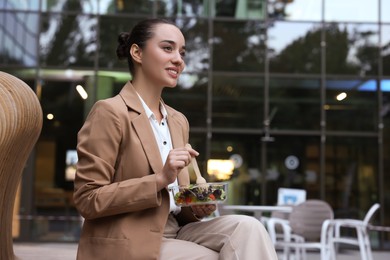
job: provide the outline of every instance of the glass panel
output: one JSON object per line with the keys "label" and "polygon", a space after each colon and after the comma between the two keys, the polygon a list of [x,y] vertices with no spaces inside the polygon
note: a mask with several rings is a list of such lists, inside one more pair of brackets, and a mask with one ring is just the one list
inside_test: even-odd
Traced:
{"label": "glass panel", "polygon": [[123,1],[111,0],[99,0],[99,4],[98,2],[99,8],[99,13],[102,14],[122,13],[139,14],[153,14],[153,6],[155,1],[158,1],[156,0],[137,0],[127,1],[121,0]]}
{"label": "glass panel", "polygon": [[219,172],[219,177],[215,174],[208,173],[211,181],[229,181],[227,204],[246,205],[261,205],[262,192],[261,187],[260,157],[261,147],[259,141],[259,136],[236,134],[221,134],[213,133],[213,136],[211,144],[211,154],[210,159],[227,160],[234,160],[235,162],[233,171],[227,173]]}
{"label": "glass panel", "polygon": [[191,127],[206,127],[207,105],[207,95],[208,79],[207,75],[197,74],[191,74],[183,73],[179,79],[179,83],[177,87],[172,89],[166,88],[163,92],[163,98],[165,103],[173,107],[183,113],[187,118]]}
{"label": "glass panel", "polygon": [[[99,0],[60,0],[42,0],[42,11],[61,12],[77,12],[87,14],[92,14],[90,13],[96,14],[98,10],[98,4]],[[102,1],[100,2],[104,2],[106,1]]]}
{"label": "glass panel", "polygon": [[210,48],[208,42],[208,27],[207,20],[197,19],[198,20],[192,19],[177,19],[176,23],[181,30],[185,38],[186,42],[186,58],[185,56],[186,65],[185,72],[193,73],[196,72],[205,72],[209,70],[210,56]]}
{"label": "glass panel", "polygon": [[243,22],[239,21],[231,22],[222,22],[214,21],[213,56],[213,66],[214,70],[231,71],[264,72],[265,48],[265,31],[263,22],[253,21],[247,21]]}
{"label": "glass panel", "polygon": [[265,17],[266,0],[229,0],[227,1],[215,1],[214,6],[212,6],[213,12],[218,17],[233,17],[237,19],[264,19]]}
{"label": "glass panel", "polygon": [[341,1],[337,0],[325,0],[325,21],[335,22],[343,21],[366,22],[378,22],[379,19],[378,14],[378,0],[345,0]]}
{"label": "glass panel", "polygon": [[0,20],[0,63],[8,66],[11,65],[36,66],[38,57],[37,52],[37,42],[39,26],[39,18],[36,14],[12,12],[0,12],[1,19]]}
{"label": "glass panel", "polygon": [[38,10],[39,8],[39,1],[29,1],[11,0],[0,0],[0,9],[15,10]]}
{"label": "glass panel", "polygon": [[381,2],[381,21],[384,22],[390,22],[390,13],[387,11],[390,10],[390,1],[386,0],[380,0]]}
{"label": "glass panel", "polygon": [[335,137],[328,136],[327,140],[325,160],[326,161],[325,180],[326,200],[330,202],[335,212],[335,218],[341,218],[345,217],[363,219],[367,210],[373,203],[378,201],[378,190],[377,175],[378,171],[377,164],[377,138],[371,138]]}
{"label": "glass panel", "polygon": [[213,77],[213,91],[212,124],[214,127],[245,129],[246,128],[257,129],[262,127],[264,91],[264,78],[256,76],[243,76],[231,74],[220,74]]}
{"label": "glass panel", "polygon": [[382,25],[381,28],[381,34],[382,38],[381,40],[382,42],[381,53],[383,65],[383,75],[390,75],[390,25]]}
{"label": "glass panel", "polygon": [[[383,109],[381,112],[381,116],[383,116],[383,125],[385,126],[383,129],[383,153],[384,159],[383,157],[384,168],[383,170],[384,174],[384,178],[379,181],[381,181],[381,185],[384,189],[383,193],[387,195],[384,196],[384,205],[390,205],[390,196],[386,194],[390,194],[390,178],[388,178],[390,171],[390,126],[390,111],[390,88],[389,91],[383,93]],[[385,213],[384,226],[390,226],[390,212],[388,206],[385,209]],[[389,235],[386,239],[390,239]]]}
{"label": "glass panel", "polygon": [[99,41],[100,45],[99,50],[99,67],[112,69],[113,68],[120,68],[124,70],[128,71],[127,61],[121,61],[117,58],[116,53],[116,49],[118,45],[117,39],[120,32],[126,32],[130,31],[137,22],[141,20],[137,19],[128,18],[120,17],[115,17],[103,16],[100,18],[99,29]]}
{"label": "glass panel", "polygon": [[327,98],[325,107],[327,124],[326,126],[327,130],[339,130],[362,131],[375,131],[378,125],[377,112],[377,106],[378,108],[376,90],[377,84],[375,79],[360,80],[356,79],[348,80],[327,80],[326,85],[327,91],[326,96]]}
{"label": "glass panel", "polygon": [[303,129],[318,130],[320,127],[320,79],[302,79],[280,78],[270,77],[270,116],[270,129]]}
{"label": "glass panel", "polygon": [[96,34],[97,18],[89,16],[79,15],[70,15],[49,14],[45,15],[42,15],[42,33],[39,38],[40,44],[40,49],[41,61],[43,66],[64,66],[68,67],[75,66],[86,66],[93,67],[97,48],[97,39]]}
{"label": "glass panel", "polygon": [[358,74],[359,76],[372,75],[376,75],[378,72],[378,50],[379,38],[378,25],[360,24],[346,24],[328,24],[326,27],[326,69],[328,74]]}
{"label": "glass panel", "polygon": [[[157,0],[157,12],[159,15],[168,16],[168,17],[173,16],[197,17],[202,16],[207,16],[209,8],[209,0]],[[212,0],[210,3],[212,6]]]}
{"label": "glass panel", "polygon": [[83,81],[71,81],[48,80],[41,80],[37,87],[44,117],[41,135],[36,146],[36,156],[34,184],[34,211],[38,217],[34,221],[35,239],[39,241],[77,241],[80,226],[77,220],[80,220],[79,215],[74,207],[72,198],[73,190],[73,176],[68,167],[72,166],[72,162],[67,155],[76,149],[77,133],[84,121],[84,101],[80,96],[76,90],[76,85],[80,84],[83,85]]}
{"label": "glass panel", "polygon": [[270,64],[270,72],[295,73],[321,73],[321,25],[313,23],[300,23],[274,22],[268,31],[268,37]]}
{"label": "glass panel", "polygon": [[320,138],[318,137],[290,136],[275,136],[274,141],[267,146],[268,151],[267,156],[267,192],[267,201],[268,205],[275,205],[277,202],[277,194],[278,188],[293,188],[306,190],[307,194],[307,198],[319,198],[320,176]]}
{"label": "glass panel", "polygon": [[321,8],[322,10],[322,0],[289,0],[285,1],[275,0],[268,0],[268,14],[270,18],[274,18],[279,19],[295,21],[321,21],[322,15]]}

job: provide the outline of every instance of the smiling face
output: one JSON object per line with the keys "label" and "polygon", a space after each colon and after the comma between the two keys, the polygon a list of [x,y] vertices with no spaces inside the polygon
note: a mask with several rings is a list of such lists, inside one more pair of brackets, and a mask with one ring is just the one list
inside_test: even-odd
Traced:
{"label": "smiling face", "polygon": [[144,78],[148,80],[150,84],[161,87],[175,87],[177,84],[178,78],[185,67],[184,57],[185,55],[185,40],[183,35],[179,29],[175,26],[170,24],[157,24],[153,30],[153,37],[147,41],[146,45],[141,52],[141,68]]}

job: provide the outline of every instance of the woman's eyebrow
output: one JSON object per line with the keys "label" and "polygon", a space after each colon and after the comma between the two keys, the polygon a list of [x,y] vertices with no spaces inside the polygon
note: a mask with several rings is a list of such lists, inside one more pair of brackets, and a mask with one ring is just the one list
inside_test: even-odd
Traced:
{"label": "woman's eyebrow", "polygon": [[[174,45],[176,45],[176,42],[171,40],[163,40],[160,42],[164,43],[164,42]],[[183,45],[181,48],[184,50],[187,48]]]}

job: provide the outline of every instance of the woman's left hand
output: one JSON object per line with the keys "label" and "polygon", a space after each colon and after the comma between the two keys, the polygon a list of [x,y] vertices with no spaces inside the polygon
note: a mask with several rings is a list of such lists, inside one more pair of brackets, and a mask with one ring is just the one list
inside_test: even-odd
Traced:
{"label": "woman's left hand", "polygon": [[216,205],[214,204],[205,204],[203,205],[192,205],[191,208],[193,212],[193,214],[199,218],[202,218],[211,215],[216,209]]}

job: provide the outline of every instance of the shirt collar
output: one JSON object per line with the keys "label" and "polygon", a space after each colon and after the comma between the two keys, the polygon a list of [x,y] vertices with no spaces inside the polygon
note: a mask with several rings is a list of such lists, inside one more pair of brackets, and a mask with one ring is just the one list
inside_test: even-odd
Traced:
{"label": "shirt collar", "polygon": [[[139,94],[137,92],[138,97],[139,97],[143,107],[145,111],[148,118],[154,117],[154,119],[156,118],[152,111],[150,109]],[[166,119],[167,117],[167,112],[164,105],[162,101],[160,99],[160,111],[163,117],[163,119]]]}

